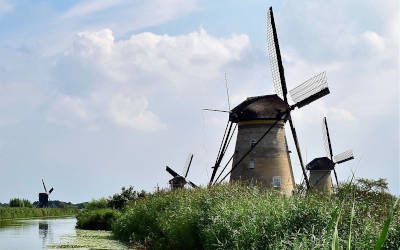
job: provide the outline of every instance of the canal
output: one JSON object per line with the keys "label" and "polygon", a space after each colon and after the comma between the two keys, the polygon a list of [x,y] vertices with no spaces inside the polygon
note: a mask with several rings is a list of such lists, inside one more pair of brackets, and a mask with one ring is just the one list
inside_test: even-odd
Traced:
{"label": "canal", "polygon": [[111,235],[110,232],[104,231],[97,231],[81,230],[75,229],[76,221],[75,217],[68,217],[64,218],[49,218],[8,220],[0,221],[0,249],[14,250],[31,249],[63,249],[67,248],[92,249],[126,249],[126,247],[118,242],[111,239]]}

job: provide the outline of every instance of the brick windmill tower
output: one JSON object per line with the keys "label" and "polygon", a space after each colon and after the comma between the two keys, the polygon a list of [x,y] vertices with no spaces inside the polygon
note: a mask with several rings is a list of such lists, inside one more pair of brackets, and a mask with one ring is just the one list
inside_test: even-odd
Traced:
{"label": "brick windmill tower", "polygon": [[[249,97],[229,112],[229,119],[222,146],[211,176],[210,184],[214,183],[214,177],[221,162],[226,145],[230,140],[233,123],[238,130],[234,155],[229,161],[233,159],[231,170],[223,177],[221,181],[230,173],[230,181],[257,182],[281,191],[287,194],[291,194],[294,187],[294,181],[292,168],[285,131],[285,124],[288,120],[305,181],[309,189],[309,183],[301,154],[295,127],[290,114],[296,107],[300,108],[324,96],[329,94],[325,72],[318,74],[300,85],[289,92],[294,103],[290,105],[288,101],[286,84],[278,40],[275,25],[272,8],[268,12],[268,51],[272,72],[273,83],[276,94]],[[221,172],[217,179],[221,176]]]}

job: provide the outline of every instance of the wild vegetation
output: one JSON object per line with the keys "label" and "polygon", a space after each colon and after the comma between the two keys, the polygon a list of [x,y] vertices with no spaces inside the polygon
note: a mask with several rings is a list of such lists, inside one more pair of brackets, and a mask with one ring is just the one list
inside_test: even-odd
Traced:
{"label": "wild vegetation", "polygon": [[10,199],[9,203],[9,207],[32,207],[32,205],[30,201],[26,199],[15,198],[11,198],[13,199]]}
{"label": "wild vegetation", "polygon": [[[237,184],[216,186],[206,189],[179,190],[170,192],[162,191],[134,198],[125,202],[125,206],[111,213],[109,202],[104,200],[94,201],[88,206],[96,209],[89,209],[78,216],[78,227],[82,227],[86,221],[91,221],[85,225],[98,229],[95,225],[100,220],[103,229],[111,227],[114,238],[129,244],[152,249],[270,249],[324,249],[328,248],[337,249],[342,248],[353,249],[398,249],[400,245],[400,205],[394,206],[395,198],[387,192],[387,183],[383,180],[376,181],[361,179],[354,183],[342,184],[332,196],[317,193],[305,195],[301,190],[291,197],[286,197],[276,192],[256,186],[249,187]],[[110,224],[103,222],[108,220]]]}
{"label": "wild vegetation", "polygon": [[77,228],[83,229],[98,230],[110,230],[112,225],[121,212],[126,206],[128,202],[132,202],[150,195],[143,191],[138,192],[134,190],[132,186],[126,187],[122,187],[121,192],[117,193],[112,196],[108,198],[102,198],[97,200],[93,200],[85,204],[84,210],[80,212],[77,216]]}
{"label": "wild vegetation", "polygon": [[89,209],[81,212],[77,215],[77,228],[83,229],[96,230],[111,230],[112,225],[116,219],[120,214],[119,210],[108,208],[102,208],[100,209],[92,209],[94,210]]}
{"label": "wild vegetation", "polygon": [[23,207],[0,207],[0,220],[9,219],[25,218],[40,217],[66,216],[70,215],[74,215],[78,212],[76,208],[45,208]]}

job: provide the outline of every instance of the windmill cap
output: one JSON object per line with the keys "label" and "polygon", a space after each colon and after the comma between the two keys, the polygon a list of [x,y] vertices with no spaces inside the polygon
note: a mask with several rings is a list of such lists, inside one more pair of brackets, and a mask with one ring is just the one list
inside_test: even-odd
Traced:
{"label": "windmill cap", "polygon": [[278,95],[274,94],[272,95],[266,95],[253,97],[249,97],[244,101],[231,110],[229,118],[230,121],[236,123],[241,121],[258,120],[276,120],[281,113],[286,111],[290,106],[282,100]]}
{"label": "windmill cap", "polygon": [[313,159],[309,164],[308,162],[307,167],[306,165],[307,170],[333,170],[335,164],[332,161],[332,160],[327,157],[319,157],[321,158],[317,158]]}

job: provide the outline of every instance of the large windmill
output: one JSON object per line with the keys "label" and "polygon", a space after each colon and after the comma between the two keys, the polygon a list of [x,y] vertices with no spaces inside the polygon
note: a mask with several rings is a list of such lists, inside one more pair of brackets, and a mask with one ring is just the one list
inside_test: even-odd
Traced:
{"label": "large windmill", "polygon": [[189,154],[189,156],[185,166],[184,175],[180,175],[170,168],[171,167],[166,166],[166,170],[169,174],[173,176],[173,177],[169,182],[171,189],[183,188],[186,184],[188,184],[192,187],[195,188],[198,186],[189,180],[186,179],[189,172],[190,167],[193,159],[193,154]]}
{"label": "large windmill", "polygon": [[333,170],[335,177],[336,183],[338,186],[338,180],[335,168],[336,165],[354,159],[353,150],[348,150],[337,155],[333,157],[333,151],[331,141],[331,136],[330,136],[326,117],[324,117],[322,127],[323,125],[323,136],[324,146],[326,153],[327,157],[322,157],[314,159],[309,163],[307,164],[307,168],[310,172],[310,183],[311,187],[324,191],[331,193],[332,191],[332,182],[330,173]]}
{"label": "large windmill", "polygon": [[48,200],[49,196],[54,190],[53,186],[48,192],[46,186],[43,179],[42,180],[42,184],[45,192],[39,193],[39,204],[38,206],[42,208],[47,207],[48,207]]}
{"label": "large windmill", "polygon": [[[296,108],[300,108],[328,94],[327,78],[324,71],[289,91],[294,104],[289,104],[287,94],[288,94],[273,13],[271,6],[268,12],[268,26],[267,30],[268,36],[268,52],[271,66],[273,82],[276,94],[250,97],[231,110],[227,127],[222,145],[226,145],[230,140],[230,132],[234,123],[238,125],[238,129],[235,152],[228,162],[233,159],[232,168],[220,181],[224,180],[229,173],[231,181],[254,181],[281,190],[285,193],[291,194],[294,187],[294,180],[284,126],[288,120],[299,160],[307,188],[309,184],[304,165],[294,124],[290,113]],[[219,156],[213,169],[210,184],[215,183],[214,179],[221,161]],[[222,147],[222,152],[226,152],[226,147]]]}

